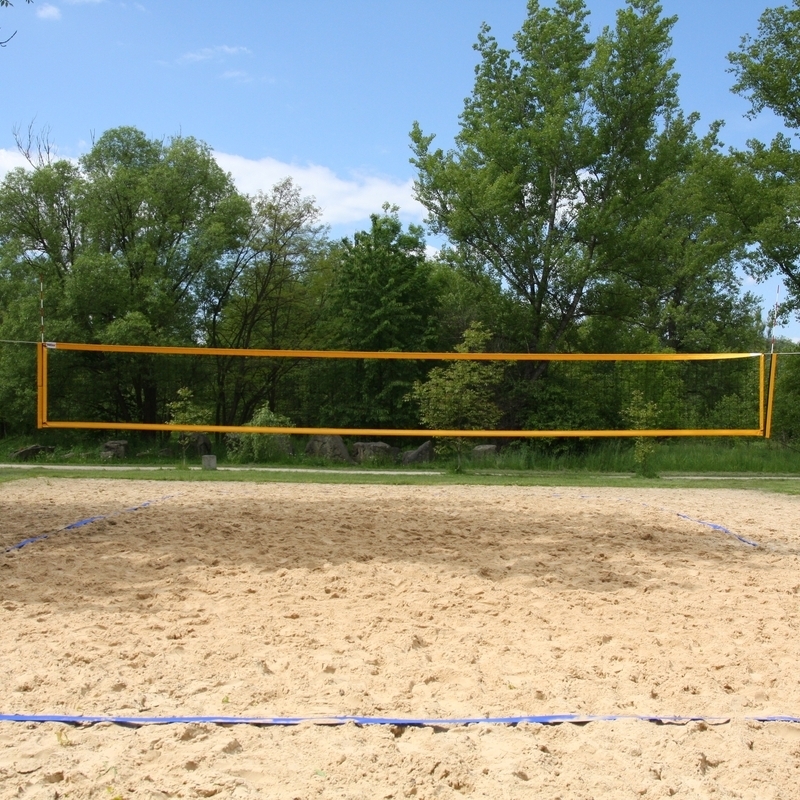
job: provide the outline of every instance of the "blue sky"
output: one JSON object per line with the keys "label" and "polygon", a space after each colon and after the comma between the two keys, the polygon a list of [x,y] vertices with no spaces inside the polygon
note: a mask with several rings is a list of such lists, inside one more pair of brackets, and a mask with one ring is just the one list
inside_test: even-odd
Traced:
{"label": "blue sky", "polygon": [[[223,0],[142,0],[35,0],[33,6],[14,0],[14,8],[0,9],[0,40],[16,30],[16,36],[0,53],[0,175],[21,161],[14,144],[13,128],[48,128],[61,156],[76,157],[87,150],[93,137],[117,125],[134,125],[153,137],[187,134],[207,142],[243,191],[265,190],[289,174],[306,193],[315,196],[334,235],[346,235],[364,226],[385,200],[397,203],[405,220],[422,222],[422,211],[412,198],[408,132],[415,120],[445,148],[452,142],[464,98],[471,92],[476,55],[472,48],[482,21],[488,23],[501,44],[509,46],[526,13],[525,0],[405,0],[399,4],[369,0]],[[737,47],[742,35],[756,32],[757,21],[769,0],[663,0],[664,13],[677,16],[672,54],[681,77],[680,94],[684,109],[701,113],[701,132],[715,119],[725,120],[722,138],[728,145],[743,146],[748,138],[770,139],[781,125],[767,113],[752,121],[744,118],[747,102],[731,94],[726,54]],[[594,32],[612,22],[623,0],[587,0]],[[771,307],[775,299],[775,283],[757,288]],[[800,336],[800,324],[783,331]]]}

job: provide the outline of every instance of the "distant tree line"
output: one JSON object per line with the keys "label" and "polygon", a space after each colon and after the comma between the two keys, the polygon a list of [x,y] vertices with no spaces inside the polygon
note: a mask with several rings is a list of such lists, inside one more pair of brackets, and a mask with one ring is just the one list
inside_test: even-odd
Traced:
{"label": "distant tree line", "polygon": [[[0,340],[36,340],[39,329],[39,280],[44,279],[48,339],[74,342],[246,348],[430,351],[462,347],[476,329],[483,347],[500,352],[713,352],[763,350],[765,324],[756,297],[742,290],[741,271],[758,279],[780,274],[787,289],[779,316],[795,314],[800,300],[800,154],[788,134],[766,144],[751,140],[745,150],[724,150],[718,122],[700,134],[698,116],[681,111],[669,35],[677,18],[664,16],[656,0],[628,0],[613,25],[591,39],[584,0],[559,0],[549,9],[532,0],[512,52],[501,47],[484,25],[475,47],[481,58],[453,148],[441,151],[416,123],[411,133],[417,197],[428,211],[428,227],[448,243],[435,255],[428,254],[422,226],[403,226],[395,207],[373,214],[369,228],[342,240],[331,239],[317,204],[288,178],[256,197],[240,193],[203,143],[185,135],[156,141],[131,126],[108,130],[78,162],[57,159],[49,150],[7,175],[0,186]],[[421,417],[435,418],[423,387],[432,365],[422,362],[210,359],[195,373],[117,361],[113,368],[85,357],[79,366],[96,374],[89,388],[74,388],[71,413],[106,413],[134,421],[164,421],[178,389],[189,389],[208,422],[243,425],[266,407],[298,424],[419,427]],[[782,117],[788,129],[800,128],[800,0],[793,6],[764,11],[758,33],[730,56],[736,91]],[[599,386],[585,385],[580,397],[569,396],[561,374],[534,360],[494,384],[492,403],[503,425],[578,424],[630,414],[623,396],[610,402]],[[0,344],[0,432],[28,432],[35,424],[35,367],[32,349]],[[67,387],[80,371],[65,368],[61,383]],[[800,428],[787,416],[786,430]]]}

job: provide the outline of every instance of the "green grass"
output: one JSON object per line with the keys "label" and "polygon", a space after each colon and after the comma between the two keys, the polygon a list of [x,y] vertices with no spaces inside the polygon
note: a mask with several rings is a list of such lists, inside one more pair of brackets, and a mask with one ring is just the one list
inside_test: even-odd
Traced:
{"label": "green grass", "polygon": [[31,478],[48,480],[95,479],[202,482],[223,482],[240,481],[262,483],[276,482],[289,483],[305,483],[391,485],[456,485],[553,486],[640,488],[747,489],[800,496],[800,476],[777,480],[755,475],[737,477],[733,480],[722,477],[699,481],[689,476],[649,479],[637,476],[579,471],[541,472],[537,471],[469,470],[459,473],[450,472],[428,475],[410,470],[400,475],[389,474],[376,470],[366,474],[354,474],[351,470],[334,469],[318,472],[261,472],[253,470],[233,471],[195,471],[181,470],[135,471],[69,470],[56,472],[44,469],[20,470],[0,466],[0,483]]}
{"label": "green grass", "polygon": [[[405,484],[480,484],[610,486],[686,486],[756,488],[796,494],[800,485],[800,452],[779,442],[750,439],[673,440],[660,442],[652,461],[653,471],[662,478],[646,479],[636,475],[631,440],[613,440],[577,442],[523,442],[503,448],[498,454],[481,460],[466,458],[459,473],[454,459],[403,468],[393,464],[365,464],[352,467],[331,465],[320,459],[297,455],[268,466],[286,471],[263,473],[239,464],[237,471],[200,471],[183,468],[178,447],[172,457],[159,457],[156,452],[165,443],[129,436],[129,458],[112,462],[115,467],[128,466],[132,469],[108,471],[98,468],[109,464],[99,459],[100,444],[111,437],[68,431],[43,431],[34,438],[0,438],[0,482],[45,475],[49,478],[95,477],[138,480],[294,482]],[[57,447],[54,453],[40,456],[35,464],[41,467],[58,465],[66,469],[54,471],[42,469],[24,470],[2,467],[14,450],[33,442]],[[219,466],[226,466],[224,447],[217,450]],[[291,472],[292,468],[325,469],[320,472]],[[200,458],[190,455],[189,466],[199,466]],[[382,471],[387,468],[404,474],[391,476]],[[797,479],[768,481],[766,477],[782,477]],[[95,469],[68,469],[72,466],[99,467]],[[134,469],[143,466],[161,468],[147,471]],[[440,471],[440,475],[422,475],[428,470]],[[713,476],[738,479],[714,481]],[[691,480],[691,475],[707,478],[703,481]]]}
{"label": "green grass", "polygon": [[[658,474],[674,472],[697,474],[710,473],[800,474],[800,451],[774,441],[738,438],[722,439],[704,440],[671,440],[659,443],[652,458],[652,468]],[[577,444],[574,449],[564,449],[558,452],[536,443],[507,448],[498,454],[483,461],[483,465],[508,470],[574,471],[624,473],[635,473],[632,441],[611,440],[587,445]]]}

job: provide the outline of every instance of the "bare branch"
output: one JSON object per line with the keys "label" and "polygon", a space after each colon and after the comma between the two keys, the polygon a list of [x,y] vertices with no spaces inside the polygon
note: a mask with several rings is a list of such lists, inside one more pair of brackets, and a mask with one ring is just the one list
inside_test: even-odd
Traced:
{"label": "bare branch", "polygon": [[41,167],[52,164],[56,157],[56,149],[50,138],[51,128],[45,125],[37,134],[34,129],[35,120],[29,123],[24,135],[17,125],[13,130],[15,143],[19,152],[33,168]]}

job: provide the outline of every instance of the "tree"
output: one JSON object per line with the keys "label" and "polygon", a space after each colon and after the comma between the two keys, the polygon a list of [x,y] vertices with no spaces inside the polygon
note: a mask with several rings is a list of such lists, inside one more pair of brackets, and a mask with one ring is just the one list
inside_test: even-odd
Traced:
{"label": "tree", "polygon": [[622,246],[626,234],[650,215],[658,190],[692,165],[695,117],[684,118],[677,105],[677,77],[667,56],[674,17],[664,17],[656,0],[631,0],[617,13],[616,28],[604,30],[594,43],[588,39],[587,11],[583,0],[559,0],[551,10],[529,0],[527,18],[515,36],[516,54],[500,48],[485,25],[475,47],[481,57],[471,98],[467,99],[453,151],[431,150],[433,138],[415,124],[411,136],[418,176],[415,195],[427,209],[431,226],[465,252],[467,259],[495,277],[526,312],[518,346],[533,352],[555,351],[565,346],[578,324],[608,299],[607,286],[631,266],[633,255]]}
{"label": "tree", "polygon": [[[26,169],[11,170],[0,185],[0,255],[21,294],[15,300],[29,310],[15,338],[38,339],[38,313],[34,312],[39,274],[45,279],[49,338],[62,340],[122,344],[183,345],[199,344],[202,289],[223,255],[237,246],[246,226],[250,206],[216,162],[207,146],[189,137],[176,137],[166,142],[150,139],[134,128],[123,127],[105,132],[78,164],[46,159]],[[164,417],[163,398],[172,393],[159,390],[159,381],[167,377],[153,365],[117,358],[114,370],[99,372],[91,387],[81,386],[78,374],[69,370],[59,378],[62,389],[71,387],[100,413],[124,420],[154,422]],[[134,391],[122,391],[122,384],[136,387]]]}
{"label": "tree", "polygon": [[[487,362],[463,360],[456,360],[443,367],[437,367],[431,370],[425,381],[415,381],[410,395],[419,404],[421,424],[435,430],[491,430],[496,426],[503,413],[495,401],[494,395],[503,378],[504,363],[491,361]],[[483,352],[492,337],[491,332],[476,322],[464,332],[462,343],[453,348],[460,353]],[[462,452],[470,441],[466,437],[442,438],[437,445],[438,452],[455,452],[457,457],[457,469],[461,468]]]}
{"label": "tree", "polygon": [[[382,215],[372,214],[370,230],[356,233],[352,240],[344,239],[336,253],[332,290],[328,316],[331,345],[342,349],[366,351],[424,351],[430,349],[435,333],[437,301],[431,278],[431,266],[426,258],[423,231],[419,226],[411,225],[405,230],[398,216],[398,209],[387,204]],[[330,402],[329,414],[343,424],[395,425],[399,427],[413,418],[413,412],[405,402],[413,381],[421,376],[424,365],[409,361],[365,360],[343,365],[331,365],[325,370],[333,388],[338,387]]]}
{"label": "tree", "polygon": [[[303,197],[291,179],[285,179],[274,186],[270,192],[252,197],[245,232],[238,244],[204,273],[201,295],[202,339],[209,347],[277,349],[304,349],[315,335],[324,292],[317,284],[320,271],[324,271],[328,248],[325,226],[319,223],[321,212],[312,197]],[[236,359],[217,360],[217,424],[241,424],[252,417],[264,403],[275,409],[280,385],[290,371],[296,370],[298,362],[288,359]]]}
{"label": "tree", "polygon": [[738,52],[731,52],[728,57],[737,80],[731,90],[746,97],[751,103],[750,115],[754,116],[766,108],[781,116],[789,128],[800,128],[800,27],[800,0],[793,0],[793,7],[782,6],[764,11],[760,18],[758,35],[755,39],[748,35],[743,35]]}
{"label": "tree", "polygon": [[[747,151],[731,153],[739,195],[748,196],[743,213],[734,213],[748,242],[757,247],[749,252],[744,267],[759,280],[774,274],[780,275],[788,291],[788,300],[783,305],[783,313],[800,309],[800,153],[785,134],[778,134],[769,146],[750,140]],[[793,7],[785,6],[765,10],[760,18],[757,38],[743,36],[739,50],[728,55],[736,81],[732,90],[746,97],[751,102],[750,117],[768,108],[781,117],[789,129],[800,129],[800,0],[794,0]]]}
{"label": "tree", "polygon": [[[12,38],[16,35],[16,31],[6,39],[0,41],[0,47],[5,47]],[[0,0],[0,7],[9,7],[14,5],[10,2],[10,0]],[[26,3],[30,4],[34,0],[26,0]]]}
{"label": "tree", "polygon": [[[593,316],[582,324],[569,344],[587,352],[609,351],[624,352],[671,351],[680,353],[749,351],[760,348],[763,341],[763,329],[757,297],[741,291],[742,281],[738,267],[747,256],[747,239],[726,210],[733,198],[730,157],[722,153],[715,128],[709,135],[690,144],[692,153],[689,167],[664,181],[651,195],[649,212],[631,223],[615,239],[613,258],[619,269],[594,293]],[[752,214],[752,200],[738,188],[735,204],[738,213]]]}
{"label": "tree", "polygon": [[[194,402],[192,390],[186,387],[180,387],[176,393],[176,399],[166,405],[168,416],[168,421],[173,424],[186,425],[199,425],[208,424],[208,412]],[[193,440],[190,432],[182,431],[176,435],[178,443],[181,448],[183,465],[186,466],[186,457],[187,451]]]}

